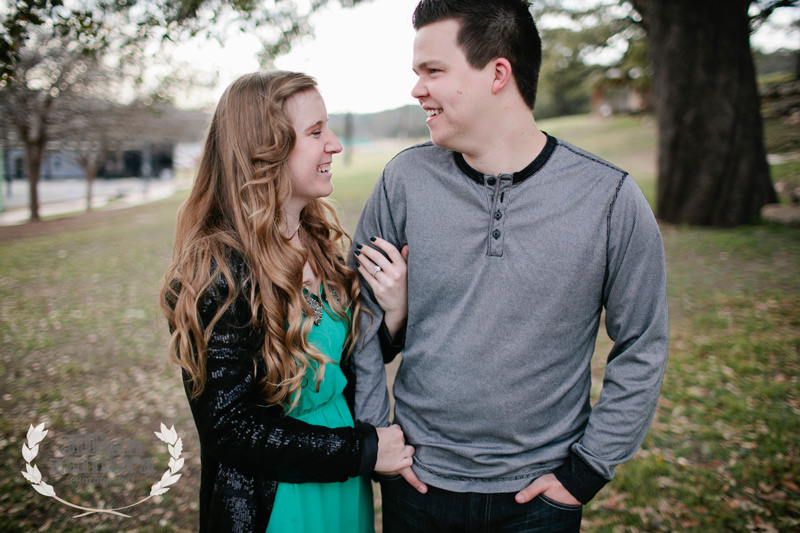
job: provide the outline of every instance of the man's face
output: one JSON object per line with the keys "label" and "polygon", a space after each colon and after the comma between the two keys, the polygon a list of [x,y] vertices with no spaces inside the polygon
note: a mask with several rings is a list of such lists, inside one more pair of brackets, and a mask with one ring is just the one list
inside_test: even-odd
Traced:
{"label": "man's face", "polygon": [[491,62],[482,70],[475,69],[469,65],[463,51],[456,43],[460,23],[454,20],[444,20],[420,28],[416,33],[413,52],[413,70],[418,76],[418,81],[412,90],[412,96],[417,99],[428,114],[427,122],[433,143],[465,154],[480,147],[482,114],[488,112],[487,107],[481,103],[482,98],[489,97],[493,74],[493,67]]}

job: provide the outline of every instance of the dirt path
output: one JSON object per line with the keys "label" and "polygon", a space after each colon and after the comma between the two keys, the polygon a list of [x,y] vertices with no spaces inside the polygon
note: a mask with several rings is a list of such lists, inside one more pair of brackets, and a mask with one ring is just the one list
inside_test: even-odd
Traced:
{"label": "dirt path", "polygon": [[164,202],[172,202],[179,203],[179,199],[171,198],[165,200],[118,209],[101,210],[67,216],[59,218],[8,226],[0,226],[0,244],[20,241],[25,239],[43,236],[53,236],[62,233],[94,227],[103,224],[117,224],[124,223],[138,216],[146,216],[151,212],[160,209]]}

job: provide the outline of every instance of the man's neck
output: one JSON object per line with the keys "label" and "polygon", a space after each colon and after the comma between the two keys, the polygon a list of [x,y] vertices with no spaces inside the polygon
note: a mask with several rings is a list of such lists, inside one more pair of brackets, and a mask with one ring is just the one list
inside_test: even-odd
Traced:
{"label": "man's neck", "polygon": [[470,152],[462,154],[466,162],[473,168],[481,173],[494,175],[503,174],[510,174],[520,171],[530,164],[544,149],[547,139],[546,135],[532,122],[525,128],[510,128],[503,131],[478,149]]}
{"label": "man's neck", "polygon": [[486,131],[494,132],[473,149],[462,152],[465,161],[474,169],[485,174],[512,174],[521,170],[530,164],[541,152],[547,142],[547,137],[539,128],[530,111],[526,108],[518,113],[505,113],[503,118],[494,122],[493,128],[490,124]]}

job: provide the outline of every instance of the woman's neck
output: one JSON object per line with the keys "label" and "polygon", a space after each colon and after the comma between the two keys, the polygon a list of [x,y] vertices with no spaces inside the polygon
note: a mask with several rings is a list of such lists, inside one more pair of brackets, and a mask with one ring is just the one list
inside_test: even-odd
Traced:
{"label": "woman's neck", "polygon": [[308,261],[303,265],[303,286],[313,293],[317,294],[319,289],[319,281],[313,269]]}
{"label": "woman's neck", "polygon": [[285,219],[283,225],[281,232],[285,238],[289,239],[293,241],[297,237],[301,223],[298,216]]}

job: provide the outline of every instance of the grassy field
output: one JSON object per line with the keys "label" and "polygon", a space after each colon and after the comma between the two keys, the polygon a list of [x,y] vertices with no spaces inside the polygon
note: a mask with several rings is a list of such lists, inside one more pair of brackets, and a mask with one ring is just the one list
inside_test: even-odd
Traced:
{"label": "grassy field", "polygon": [[[196,527],[199,451],[196,434],[176,370],[166,363],[166,327],[155,306],[157,290],[170,257],[174,217],[182,195],[168,200],[126,210],[99,212],[17,228],[0,228],[0,457],[0,531],[193,531]],[[585,510],[585,531],[792,531],[800,528],[800,372],[800,230],[767,225],[721,230],[664,226],[671,315],[671,348],[669,365],[655,421],[640,453],[618,469],[616,477]],[[541,128],[587,149],[629,170],[652,201],[655,171],[655,132],[651,120],[632,117],[604,120],[576,117],[541,122]],[[26,467],[21,451],[28,425],[45,422],[49,433],[40,446],[35,462],[60,499],[90,508],[119,508],[144,499],[167,468],[167,447],[154,436],[161,422],[174,427],[183,441],[183,477],[166,493],[125,511],[130,518],[96,514],[76,519],[79,511],[35,492],[19,472]],[[353,228],[363,202],[392,152],[357,152],[350,167],[334,162],[335,198],[342,206],[346,227]],[[67,447],[71,437],[88,434],[133,443],[142,468],[110,475],[80,474],[82,456]],[[598,395],[608,339],[600,335],[594,371],[598,379],[593,394]],[[795,171],[782,165],[774,171],[793,176]]]}

